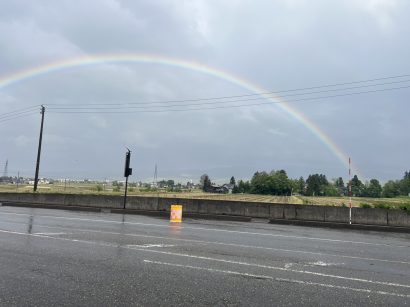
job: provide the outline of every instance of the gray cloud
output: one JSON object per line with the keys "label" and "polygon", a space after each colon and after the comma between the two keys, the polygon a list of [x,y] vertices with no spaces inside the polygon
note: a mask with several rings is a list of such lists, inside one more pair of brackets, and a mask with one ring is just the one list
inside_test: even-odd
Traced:
{"label": "gray cloud", "polygon": [[[197,61],[232,73],[270,90],[280,90],[405,74],[409,72],[409,4],[405,1],[275,1],[107,1],[38,1],[34,4],[26,1],[3,1],[0,5],[0,79],[16,71],[82,55],[121,53],[148,53]],[[345,167],[327,147],[292,116],[273,105],[248,108],[159,113],[94,114],[62,114],[46,113],[46,120],[42,172],[44,176],[73,177],[121,178],[125,145],[133,149],[134,179],[145,179],[153,175],[155,162],[159,165],[159,176],[184,180],[197,179],[205,171],[213,178],[250,177],[256,170],[285,169],[294,177],[315,172],[325,172],[330,178],[347,174]],[[68,104],[78,107],[86,103],[142,102],[249,94],[247,90],[225,80],[180,68],[155,64],[107,63],[83,67],[78,67],[44,75],[0,89],[0,114],[38,104]],[[313,121],[350,155],[365,177],[376,177],[383,180],[400,177],[408,167],[409,140],[408,89],[301,102],[292,104]],[[8,158],[11,172],[33,173],[39,126],[39,114],[0,123],[1,132],[0,163]],[[296,97],[284,98],[290,102]]]}

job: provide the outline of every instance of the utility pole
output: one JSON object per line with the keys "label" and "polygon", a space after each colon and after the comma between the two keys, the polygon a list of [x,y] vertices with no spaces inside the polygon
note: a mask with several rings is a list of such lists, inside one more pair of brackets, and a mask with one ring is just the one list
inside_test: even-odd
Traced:
{"label": "utility pole", "polygon": [[127,147],[127,151],[126,155],[124,173],[124,177],[126,177],[125,190],[124,196],[123,209],[127,208],[126,207],[127,192],[128,182],[128,178],[131,174],[132,176],[132,168],[130,168],[130,164],[131,152]]}
{"label": "utility pole", "polygon": [[349,156],[349,183],[348,187],[349,199],[349,224],[353,223],[352,222],[352,188],[351,171],[351,160]]}
{"label": "utility pole", "polygon": [[40,163],[41,152],[42,140],[43,130],[44,120],[45,108],[42,104],[41,107],[41,124],[39,140],[38,151],[37,157],[36,168],[34,183],[34,192],[38,191],[37,190],[38,182],[39,171]]}

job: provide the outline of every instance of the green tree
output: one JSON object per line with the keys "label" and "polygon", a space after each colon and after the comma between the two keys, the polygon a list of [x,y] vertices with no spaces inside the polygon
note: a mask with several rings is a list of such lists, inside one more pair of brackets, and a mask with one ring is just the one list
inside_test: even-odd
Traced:
{"label": "green tree", "polygon": [[382,189],[382,188],[378,180],[376,179],[371,179],[369,183],[364,185],[366,186],[364,188],[363,196],[377,198],[381,197]]}
{"label": "green tree", "polygon": [[335,197],[336,196],[340,196],[339,190],[338,189],[335,185],[331,184],[330,184],[323,186],[324,195],[327,196],[331,196]]}
{"label": "green tree", "polygon": [[211,185],[212,185],[210,177],[206,174],[203,174],[200,178],[200,184],[203,191],[206,192],[210,191]]}
{"label": "green tree", "polygon": [[300,177],[297,182],[297,191],[300,195],[304,195],[305,193],[305,181],[303,177]]}
{"label": "green tree", "polygon": [[252,178],[251,181],[251,193],[258,194],[269,194],[270,190],[269,183],[269,175],[265,172],[256,172]]}
{"label": "green tree", "polygon": [[292,190],[292,181],[288,177],[285,170],[281,170],[279,171],[271,171],[269,174],[265,172],[259,172],[255,173],[251,181],[251,193],[256,194],[284,195],[290,195]]}
{"label": "green tree", "polygon": [[234,185],[235,187],[236,183],[234,176],[232,176],[230,180],[230,184]]}
{"label": "green tree", "polygon": [[308,179],[306,181],[306,195],[311,196],[324,196],[325,194],[325,187],[329,186],[328,185],[328,182],[326,176],[322,174],[316,174],[312,175],[309,175]]}
{"label": "green tree", "polygon": [[249,182],[249,181],[244,182],[243,180],[239,180],[237,187],[235,190],[235,193],[250,193],[251,191],[251,186]]}
{"label": "green tree", "polygon": [[276,195],[291,195],[292,189],[292,184],[290,179],[289,179],[285,170],[279,170],[279,171],[272,173],[271,175],[275,180],[273,181],[277,184],[271,187],[273,194]]}
{"label": "green tree", "polygon": [[295,193],[300,194],[299,191],[299,184],[298,179],[289,179],[291,186],[291,191],[293,195]]}
{"label": "green tree", "polygon": [[364,185],[360,180],[357,175],[354,175],[353,179],[351,181],[352,196],[354,196],[359,197],[363,195],[364,189]]}
{"label": "green tree", "polygon": [[346,188],[342,177],[340,177],[336,179],[334,185],[337,188],[339,195],[346,195]]}
{"label": "green tree", "polygon": [[168,187],[173,187],[175,184],[174,180],[167,180],[166,183]]}
{"label": "green tree", "polygon": [[235,194],[240,193],[239,186],[235,185],[232,190],[232,193]]}
{"label": "green tree", "polygon": [[400,195],[400,183],[396,181],[390,180],[384,185],[382,193],[383,197],[392,198]]}
{"label": "green tree", "polygon": [[400,182],[400,194],[403,195],[407,196],[410,195],[410,172],[406,171],[403,178]]}

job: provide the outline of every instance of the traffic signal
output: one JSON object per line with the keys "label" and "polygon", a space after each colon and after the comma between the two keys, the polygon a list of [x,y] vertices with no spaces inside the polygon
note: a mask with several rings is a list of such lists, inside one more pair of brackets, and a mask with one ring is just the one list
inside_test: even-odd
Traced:
{"label": "traffic signal", "polygon": [[128,176],[132,175],[132,168],[130,168],[130,163],[131,151],[128,151],[126,154],[125,164],[124,173],[124,177],[128,177]]}

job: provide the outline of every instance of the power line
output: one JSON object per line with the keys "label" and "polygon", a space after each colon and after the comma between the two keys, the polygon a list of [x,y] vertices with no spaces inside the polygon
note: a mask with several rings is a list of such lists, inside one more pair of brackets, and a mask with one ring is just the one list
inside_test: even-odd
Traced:
{"label": "power line", "polygon": [[[234,100],[225,100],[214,102],[209,102],[186,104],[170,105],[173,106],[187,106],[191,105],[212,104],[247,101],[263,99],[270,98],[280,98],[296,96],[301,96],[310,95],[328,92],[342,91],[355,89],[369,87],[384,85],[402,83],[406,82],[410,82],[410,80],[404,80],[400,81],[391,82],[369,85],[358,86],[340,89],[334,89],[303,93],[299,93],[286,95],[283,95],[279,97],[271,96],[273,97],[262,97]],[[85,103],[77,107],[60,105],[47,105],[51,109],[59,109],[63,110],[76,109],[119,109],[136,108],[140,107],[130,107],[136,105],[164,104],[166,103],[158,101],[156,102],[142,102],[114,103]],[[181,100],[179,102],[183,102],[186,100]]]}
{"label": "power line", "polygon": [[[262,100],[268,98],[276,98],[274,97],[257,97],[255,98],[229,100],[208,102],[204,102],[187,104],[174,104],[147,106],[139,106],[141,105],[145,105],[150,103],[146,103],[108,104],[84,104],[79,107],[75,107],[71,106],[69,107],[53,106],[53,105],[48,108],[51,110],[87,110],[91,111],[96,110],[101,111],[99,110],[142,109],[156,109],[197,106],[221,104],[250,101],[258,100]],[[365,93],[405,88],[409,87],[408,86],[401,87],[378,89],[364,92],[344,93],[333,95],[324,96],[316,97],[306,97],[301,99],[297,99],[288,101],[290,103],[299,101],[338,97],[340,96],[355,95]],[[401,83],[405,82],[409,82],[410,80],[399,81],[370,85],[358,86],[341,89],[334,89],[330,90],[320,91],[305,93],[300,93],[288,95],[281,96],[281,98],[285,97],[294,96],[309,95],[327,92],[356,89],[359,88],[363,88],[371,86],[377,86],[391,84]],[[280,103],[280,101],[275,101],[275,103]]]}
{"label": "power line", "polygon": [[[284,103],[279,101],[275,101],[273,102],[253,103],[249,104],[235,105],[227,105],[214,107],[181,109],[171,109],[174,107],[179,107],[183,106],[185,107],[203,105],[215,104],[217,102],[212,102],[196,104],[174,105],[160,106],[151,106],[145,107],[139,106],[135,106],[124,108],[107,108],[105,109],[93,108],[86,109],[86,111],[78,111],[78,109],[75,111],[61,111],[57,109],[50,107],[50,113],[71,114],[83,113],[96,114],[96,113],[101,114],[112,114],[135,113],[141,113],[172,112],[192,111],[199,110],[225,109],[229,108],[248,107],[255,106],[268,105],[274,103]],[[366,91],[333,95],[305,98],[288,101],[285,103],[293,103],[303,101],[308,101],[339,97],[365,94],[379,92],[398,90],[408,88],[410,88],[410,85],[400,87],[388,88]],[[261,100],[266,99],[262,97],[260,98],[247,99],[243,100],[229,101],[227,102],[240,102],[254,100]],[[138,111],[115,111],[119,109],[142,109]],[[114,109],[114,111],[105,111],[109,109]],[[151,110],[154,108],[159,108],[159,110]]]}
{"label": "power line", "polygon": [[37,111],[33,111],[30,113],[24,114],[17,116],[1,119],[0,118],[0,123],[2,123],[12,120],[24,117],[30,116],[38,113]]}
{"label": "power line", "polygon": [[[318,86],[275,91],[264,92],[248,94],[240,95],[225,96],[202,98],[198,98],[179,100],[171,100],[157,101],[134,103],[94,103],[90,103],[86,105],[110,105],[133,104],[147,104],[166,103],[170,103],[191,102],[213,100],[219,100],[233,98],[250,97],[254,96],[267,95],[274,95],[282,93],[290,92],[294,92],[307,90],[324,88],[356,84],[378,81],[383,80],[402,78],[406,77],[410,77],[410,74],[406,74],[404,75],[400,75],[388,77],[369,79],[365,80],[348,82],[331,84]],[[410,80],[401,80],[397,81],[375,84],[371,84],[348,88],[332,89],[327,91],[335,91],[351,89],[365,87],[377,86],[391,84],[396,83],[409,82]],[[72,104],[70,103],[61,103],[59,104],[48,104],[48,106],[61,105],[59,106],[68,105],[72,106],[77,105],[85,105],[81,103]],[[296,95],[303,95],[308,93],[293,94]],[[279,95],[282,97],[286,97],[291,95]],[[319,91],[315,93],[328,92],[326,91]]]}
{"label": "power line", "polygon": [[[280,93],[297,92],[292,94],[281,95],[280,98],[286,97],[305,96],[328,92],[337,92],[363,88],[410,82],[410,79],[387,82],[372,84],[367,84],[351,87],[338,88],[311,92],[297,93],[301,91],[357,84],[366,83],[384,80],[404,78],[410,76],[410,74],[405,74],[393,76],[355,81],[317,86],[284,90],[260,93],[255,93],[243,95],[238,95],[214,97],[190,99],[144,102],[110,103],[95,103],[69,104],[65,103],[61,104],[46,104],[52,113],[129,113],[129,111],[121,112],[116,110],[141,109],[143,110],[134,112],[148,112],[185,111],[242,107],[264,105],[274,103],[283,103],[280,101],[265,103],[258,103],[217,107],[186,109],[175,110],[167,108],[184,107],[189,107],[224,104],[259,100],[263,100],[267,98],[279,98],[271,96]],[[377,92],[388,91],[407,88],[410,86],[403,86],[401,87],[387,88],[358,92],[315,97],[308,97],[285,101],[291,103],[300,101],[315,100]],[[35,110],[40,105],[34,105],[26,108],[0,114],[0,123],[18,118],[35,114]],[[248,98],[244,99],[227,100],[226,99],[251,97],[265,95],[265,97]],[[151,106],[151,104],[168,104],[161,106]],[[185,102],[199,102],[201,103],[181,104]],[[171,106],[167,103],[178,103]],[[133,105],[147,105],[141,107]],[[149,110],[156,108],[160,110]],[[63,110],[74,110],[76,111],[65,111]],[[101,111],[102,110],[107,110],[107,112]],[[72,107],[76,105],[80,107]]]}
{"label": "power line", "polygon": [[38,108],[38,106],[34,106],[30,107],[14,111],[8,112],[1,114],[0,115],[0,119],[5,118],[12,116],[13,116],[26,113],[31,112]]}

